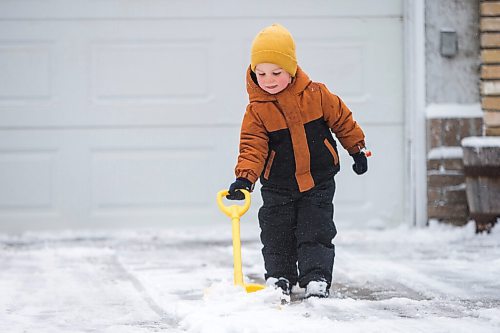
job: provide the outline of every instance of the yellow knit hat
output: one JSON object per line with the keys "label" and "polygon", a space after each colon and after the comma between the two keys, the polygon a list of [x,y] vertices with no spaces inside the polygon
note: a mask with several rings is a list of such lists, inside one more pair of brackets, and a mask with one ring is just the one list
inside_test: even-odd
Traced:
{"label": "yellow knit hat", "polygon": [[278,65],[293,76],[295,76],[297,69],[297,63],[295,49],[295,43],[293,37],[287,29],[281,25],[277,24],[274,24],[261,30],[254,39],[251,48],[251,68],[254,72],[257,64],[264,63],[272,63]]}

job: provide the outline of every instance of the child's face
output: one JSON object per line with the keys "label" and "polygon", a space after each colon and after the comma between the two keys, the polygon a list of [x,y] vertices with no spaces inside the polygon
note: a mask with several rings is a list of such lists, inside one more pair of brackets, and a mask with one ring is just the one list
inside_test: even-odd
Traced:
{"label": "child's face", "polygon": [[276,64],[266,63],[256,64],[255,73],[257,78],[258,84],[262,89],[271,94],[276,94],[282,91],[290,84],[291,80],[291,75],[283,69]]}

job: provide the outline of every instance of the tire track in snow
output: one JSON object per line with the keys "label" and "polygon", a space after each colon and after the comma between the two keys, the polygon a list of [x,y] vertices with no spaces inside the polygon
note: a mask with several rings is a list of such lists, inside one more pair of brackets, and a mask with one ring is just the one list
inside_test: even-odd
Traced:
{"label": "tire track in snow", "polygon": [[163,328],[175,329],[178,325],[178,321],[170,316],[169,315],[149,294],[146,289],[140,281],[129,271],[125,267],[120,261],[117,255],[114,255],[111,262],[113,263],[118,273],[120,273],[121,277],[128,279],[132,284],[133,286],[141,296],[141,297],[150,308],[153,311],[161,318],[161,323],[170,326],[168,327],[160,327]]}

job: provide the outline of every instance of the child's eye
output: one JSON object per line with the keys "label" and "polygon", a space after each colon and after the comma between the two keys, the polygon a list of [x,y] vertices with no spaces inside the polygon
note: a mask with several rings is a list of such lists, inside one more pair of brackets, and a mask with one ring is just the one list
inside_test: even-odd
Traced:
{"label": "child's eye", "polygon": [[280,72],[273,72],[274,77],[275,76],[278,76],[282,73]]}
{"label": "child's eye", "polygon": [[264,73],[258,73],[259,76],[264,76],[266,74]]}

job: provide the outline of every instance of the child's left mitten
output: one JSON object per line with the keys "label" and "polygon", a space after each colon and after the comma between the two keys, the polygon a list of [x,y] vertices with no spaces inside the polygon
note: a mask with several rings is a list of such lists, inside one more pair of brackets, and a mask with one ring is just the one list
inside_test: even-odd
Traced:
{"label": "child's left mitten", "polygon": [[354,161],[354,163],[352,166],[353,170],[356,174],[360,175],[364,174],[367,171],[368,167],[367,162],[367,158],[364,153],[365,152],[361,151],[351,155]]}

